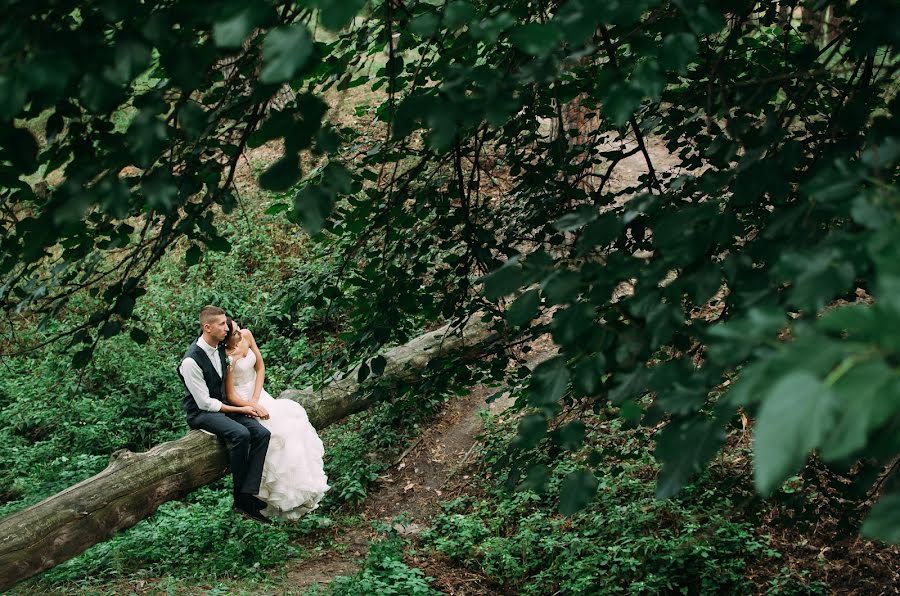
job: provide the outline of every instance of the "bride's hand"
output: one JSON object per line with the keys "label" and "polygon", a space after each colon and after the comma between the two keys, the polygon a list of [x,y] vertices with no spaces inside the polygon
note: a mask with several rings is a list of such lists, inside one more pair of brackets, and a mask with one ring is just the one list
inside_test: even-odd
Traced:
{"label": "bride's hand", "polygon": [[265,408],[258,404],[254,404],[253,408],[256,412],[259,418],[264,420],[269,419],[269,414]]}
{"label": "bride's hand", "polygon": [[241,406],[237,411],[242,414],[252,417],[259,417],[259,413],[257,411],[253,406]]}

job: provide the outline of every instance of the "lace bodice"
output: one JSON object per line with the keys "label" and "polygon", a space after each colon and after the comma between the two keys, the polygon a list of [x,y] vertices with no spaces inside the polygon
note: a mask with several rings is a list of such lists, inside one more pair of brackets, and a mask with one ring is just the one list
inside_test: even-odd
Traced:
{"label": "lace bodice", "polygon": [[251,394],[256,380],[256,371],[255,367],[256,361],[256,357],[254,351],[249,349],[247,355],[233,361],[231,366],[230,371],[233,376],[233,384],[238,393],[243,394],[242,390],[248,387]]}

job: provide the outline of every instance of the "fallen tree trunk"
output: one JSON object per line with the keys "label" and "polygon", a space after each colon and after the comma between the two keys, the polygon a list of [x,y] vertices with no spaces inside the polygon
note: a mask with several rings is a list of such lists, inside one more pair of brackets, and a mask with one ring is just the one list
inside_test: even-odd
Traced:
{"label": "fallen tree trunk", "polygon": [[[34,505],[0,520],[0,591],[73,557],[153,514],[162,503],[182,497],[191,491],[220,478],[228,472],[227,455],[223,444],[213,436],[199,431],[191,431],[184,438],[156,446],[142,454],[122,450],[115,453],[104,471]],[[421,336],[384,354],[387,363],[381,378],[400,381],[413,381],[434,358],[489,342],[490,328],[478,319],[472,319],[462,329],[450,329],[446,326]],[[279,396],[302,403],[315,427],[321,429],[350,414],[364,410],[372,404],[367,400],[354,397],[360,388],[355,370],[341,378],[336,378],[319,389],[287,390]]]}

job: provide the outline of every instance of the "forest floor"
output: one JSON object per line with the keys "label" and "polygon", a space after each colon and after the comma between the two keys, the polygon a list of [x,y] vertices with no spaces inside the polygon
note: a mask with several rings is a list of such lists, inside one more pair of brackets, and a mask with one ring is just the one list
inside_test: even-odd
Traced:
{"label": "forest floor", "polygon": [[[470,388],[468,395],[449,400],[433,420],[379,479],[377,488],[370,491],[356,521],[352,526],[338,529],[328,550],[315,557],[287,565],[286,579],[281,587],[287,593],[301,593],[313,586],[324,587],[338,575],[351,575],[359,569],[371,543],[379,534],[372,526],[378,522],[393,525],[397,533],[415,541],[416,536],[429,525],[432,518],[439,510],[439,503],[465,493],[470,483],[469,467],[476,461],[473,455],[483,428],[482,411],[497,416],[514,403],[506,392],[489,404],[485,401],[499,391],[498,387],[480,384]],[[410,566],[419,568],[435,580],[433,587],[450,595],[500,594],[484,576],[454,565],[442,557],[424,559],[414,558],[407,561]],[[544,337],[531,344],[532,349],[523,363],[530,368],[552,356],[555,350],[549,338]]]}

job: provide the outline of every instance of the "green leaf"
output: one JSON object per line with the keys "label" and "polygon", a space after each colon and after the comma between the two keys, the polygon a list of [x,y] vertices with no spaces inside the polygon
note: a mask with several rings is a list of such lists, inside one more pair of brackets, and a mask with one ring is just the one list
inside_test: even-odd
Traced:
{"label": "green leaf", "polygon": [[372,359],[370,363],[372,372],[376,375],[383,375],[387,362],[384,356],[379,355]]}
{"label": "green leaf", "polygon": [[875,204],[864,196],[858,196],[853,200],[853,204],[851,210],[851,215],[854,221],[873,230],[878,230],[883,228],[891,222],[891,214],[885,209],[880,206]]}
{"label": "green leaf", "polygon": [[528,323],[537,315],[540,303],[539,293],[537,289],[531,289],[519,296],[507,309],[506,316],[508,323],[513,326],[522,326]]}
{"label": "green leaf", "polygon": [[721,287],[722,283],[722,274],[718,264],[710,264],[685,280],[685,285],[694,304],[700,305],[705,303],[716,294]]}
{"label": "green leaf", "polygon": [[63,131],[65,125],[65,121],[62,115],[58,112],[54,112],[48,119],[45,129],[45,135],[48,143],[53,143],[61,132]]}
{"label": "green leaf", "polygon": [[179,108],[177,120],[178,125],[185,133],[190,140],[198,140],[206,128],[208,123],[208,117],[203,107],[195,101],[188,100]]}
{"label": "green leaf", "polygon": [[843,201],[855,197],[861,189],[862,181],[857,175],[851,173],[844,168],[832,168],[819,173],[800,189],[803,193],[814,200],[827,203]]}
{"label": "green leaf", "polygon": [[92,348],[88,347],[81,350],[75,353],[72,359],[72,364],[73,368],[78,369],[82,369],[86,367],[91,360],[93,352]]}
{"label": "green leaf", "polygon": [[560,30],[554,23],[528,23],[515,28],[509,35],[512,44],[524,52],[536,56],[547,56],[558,47],[562,37]]}
{"label": "green leaf", "polygon": [[657,481],[656,496],[660,499],[667,499],[677,494],[693,475],[701,471],[703,467],[718,451],[725,442],[725,430],[711,420],[696,421],[688,420],[670,422],[657,437],[655,455],[663,465]]}
{"label": "green leaf", "polygon": [[855,277],[854,266],[835,251],[817,251],[813,254],[787,252],[783,254],[778,264],[778,271],[788,277],[794,277],[789,295],[791,303],[802,309],[818,310],[833,300],[836,295],[850,289]]}
{"label": "green leaf", "polygon": [[142,180],[141,187],[144,195],[147,201],[147,205],[152,209],[165,212],[169,211],[172,207],[179,191],[170,172],[159,169],[153,171]]}
{"label": "green leaf", "polygon": [[326,220],[331,212],[333,204],[332,195],[316,185],[308,185],[300,190],[294,197],[294,210],[305,230],[311,235],[317,235],[323,228]]}
{"label": "green leaf", "polygon": [[187,250],[185,254],[186,263],[189,267],[195,265],[200,261],[202,254],[202,250],[199,246],[192,244]]}
{"label": "green leaf", "polygon": [[568,450],[575,450],[581,447],[586,436],[586,428],[584,423],[579,420],[575,420],[558,428],[555,432],[556,443],[563,449]]}
{"label": "green leaf", "polygon": [[583,509],[590,504],[596,494],[599,483],[594,474],[589,471],[575,471],[568,474],[561,485],[560,496],[559,511],[564,515],[572,515]]}
{"label": "green leaf", "polygon": [[20,128],[10,127],[5,129],[0,129],[0,160],[5,159],[10,161],[14,167],[24,174],[30,174],[36,171],[38,167],[37,159],[39,148],[38,142],[30,131]]}
{"label": "green leaf", "polygon": [[604,112],[616,126],[622,126],[630,120],[641,103],[644,94],[640,90],[629,84],[620,83],[612,86],[604,101]]}
{"label": "green leaf", "polygon": [[575,348],[580,344],[583,337],[594,330],[594,310],[592,306],[582,301],[566,308],[562,308],[555,313],[551,324],[552,336],[556,343],[566,348]]}
{"label": "green leaf", "polygon": [[129,187],[120,177],[112,173],[98,183],[96,190],[99,203],[104,212],[112,217],[119,219],[125,218],[128,214],[130,210],[132,197]]}
{"label": "green leaf", "polygon": [[665,79],[656,62],[648,60],[640,63],[633,71],[629,81],[633,85],[642,92],[645,97],[649,97],[654,99],[659,97],[665,85]]}
{"label": "green leaf", "polygon": [[617,215],[611,213],[602,215],[595,221],[588,223],[581,232],[577,245],[579,254],[584,254],[597,246],[605,247],[617,239],[624,229],[624,226],[621,220]]}
{"label": "green leaf", "polygon": [[517,435],[514,441],[513,446],[518,449],[525,450],[532,448],[536,445],[546,436],[548,428],[548,423],[546,418],[543,414],[535,413],[523,417],[519,423]]}
{"label": "green leaf", "polygon": [[320,18],[323,26],[332,31],[338,31],[350,24],[352,20],[366,4],[365,0],[343,0],[339,1],[327,0],[318,0],[316,3],[320,11]]}
{"label": "green leaf", "polygon": [[548,486],[550,479],[550,470],[546,465],[538,464],[529,467],[525,478],[516,488],[517,491],[522,491],[531,490],[538,493],[544,493]]}
{"label": "green leaf", "polygon": [[525,274],[521,266],[518,262],[518,257],[512,257],[500,267],[476,281],[484,285],[483,294],[490,300],[495,301],[511,293],[520,288],[525,281]]}
{"label": "green leaf", "polygon": [[106,322],[100,330],[100,335],[104,338],[109,338],[114,336],[120,333],[122,326],[121,322],[113,320]]}
{"label": "green leaf", "polygon": [[143,330],[138,328],[132,328],[130,332],[130,336],[132,340],[136,343],[140,345],[146,344],[149,339],[149,335]]}
{"label": "green leaf", "polygon": [[336,195],[343,195],[350,194],[353,189],[353,180],[352,175],[348,169],[342,164],[335,162],[330,162],[323,171],[322,179],[323,185]]}
{"label": "green leaf", "polygon": [[623,402],[619,408],[619,416],[623,419],[628,421],[635,422],[640,419],[644,412],[643,408],[641,406],[637,401],[628,399]]}
{"label": "green leaf", "polygon": [[216,46],[227,48],[238,48],[246,38],[255,28],[264,24],[272,14],[270,4],[257,0],[243,0],[238,10],[228,17],[217,21],[213,24],[213,38]]}
{"label": "green leaf", "polygon": [[79,98],[82,104],[90,111],[98,114],[107,113],[113,110],[120,102],[124,100],[124,93],[121,87],[116,85],[97,74],[93,73],[89,73],[84,76],[81,82]]}
{"label": "green leaf", "polygon": [[893,544],[900,544],[900,492],[894,492],[883,495],[871,510],[862,525],[860,530],[861,534],[869,538],[880,540]]}
{"label": "green leaf", "polygon": [[121,294],[116,301],[116,312],[124,319],[129,318],[133,312],[135,305],[135,300],[133,296],[126,294]]}
{"label": "green leaf", "polygon": [[840,401],[837,422],[822,445],[822,458],[828,461],[836,461],[850,456],[866,446],[869,435],[896,414],[900,409],[900,395],[894,373],[884,362],[878,360],[865,362],[851,368],[839,377],[833,385],[833,390]]}
{"label": "green leaf", "polygon": [[457,0],[449,3],[446,8],[444,14],[444,22],[446,26],[452,30],[460,27],[466,24],[475,18],[477,11],[471,3],[463,0]]}
{"label": "green leaf", "polygon": [[363,362],[360,366],[358,370],[357,377],[357,383],[361,384],[369,377],[370,373],[370,369],[367,363]]}
{"label": "green leaf", "polygon": [[585,43],[596,32],[598,23],[597,11],[588,9],[583,0],[570,0],[561,5],[553,18],[553,22],[560,28],[569,44],[576,46]]}
{"label": "green leaf", "polygon": [[[298,24],[287,27],[279,27],[269,32],[264,39],[262,52],[263,64],[259,80],[264,83],[277,83],[290,80],[305,65],[312,53],[313,47],[313,41],[305,26]],[[333,3],[337,5],[342,3]]]}
{"label": "green leaf", "polygon": [[625,400],[630,398],[634,399],[647,391],[648,374],[646,368],[642,367],[627,373],[616,375],[617,381],[616,385],[609,393],[609,398],[612,403],[616,405],[623,403]]}
{"label": "green leaf", "polygon": [[722,30],[725,26],[726,22],[721,12],[711,9],[708,5],[686,0],[676,0],[674,3],[683,11],[685,20],[691,28],[698,36],[706,34],[713,34]]}
{"label": "green leaf", "polygon": [[606,367],[606,361],[605,357],[602,353],[598,352],[585,357],[579,362],[575,368],[573,382],[575,387],[582,395],[591,396],[595,394],[599,388],[602,375],[605,371]]}
{"label": "green leaf", "polygon": [[265,211],[265,215],[276,215],[285,211],[291,207],[286,203],[274,203],[268,207]]}
{"label": "green leaf", "polygon": [[[495,44],[502,33],[510,27],[516,24],[516,17],[507,11],[502,11],[494,16],[470,23],[468,29],[468,34],[475,39],[484,42],[489,45]],[[504,116],[501,121],[505,120],[511,112],[507,112],[507,116]],[[489,115],[487,121],[494,123]]]}
{"label": "green leaf", "polygon": [[553,224],[554,228],[562,232],[569,232],[580,228],[597,218],[597,210],[586,206],[583,206],[576,211],[563,216]]}
{"label": "green leaf", "polygon": [[260,186],[267,190],[278,192],[282,192],[291,188],[299,179],[302,176],[299,164],[299,160],[296,156],[286,155],[277,161],[261,174],[259,180]]}
{"label": "green leaf", "polygon": [[835,424],[836,411],[839,404],[833,391],[809,372],[791,372],[772,387],[765,397],[759,413],[754,432],[754,480],[757,490],[764,495],[770,494],[802,467],[810,451],[820,446]]}
{"label": "green leaf", "polygon": [[686,68],[696,56],[699,48],[695,35],[685,32],[680,33],[672,33],[666,36],[663,40],[660,56],[661,63],[665,68],[682,73],[686,71]]}
{"label": "green leaf", "polygon": [[578,272],[563,269],[556,271],[543,281],[541,288],[549,305],[566,303],[575,300],[578,295],[581,282],[581,277]]}
{"label": "green leaf", "polygon": [[113,52],[113,64],[104,71],[105,78],[121,86],[127,85],[150,66],[151,60],[151,48],[141,41],[136,39],[125,39],[117,43]]}
{"label": "green leaf", "polygon": [[4,74],[0,76],[0,120],[10,120],[14,118],[25,104],[27,99],[28,88],[24,80],[20,77],[13,76],[11,77]]}
{"label": "green leaf", "polygon": [[210,235],[204,242],[208,249],[215,252],[227,253],[231,251],[232,245],[225,237],[216,235]]}
{"label": "green leaf", "polygon": [[530,383],[529,394],[529,403],[536,406],[543,406],[556,404],[564,394],[569,385],[570,374],[566,367],[562,357],[556,357],[542,363],[533,371]]}
{"label": "green leaf", "polygon": [[410,21],[409,25],[409,29],[413,34],[423,38],[429,38],[437,31],[439,24],[439,20],[438,16],[431,12],[427,12],[417,16]]}
{"label": "green leaf", "polygon": [[849,304],[832,308],[820,317],[816,322],[817,328],[840,336],[846,334],[847,339],[858,339],[867,340],[887,338],[894,332],[890,329],[885,329],[875,308],[867,304]]}
{"label": "green leaf", "polygon": [[166,146],[169,137],[165,122],[156,115],[156,111],[152,109],[146,109],[140,111],[130,125],[126,133],[129,147],[137,165],[142,168],[148,168],[156,159]]}

